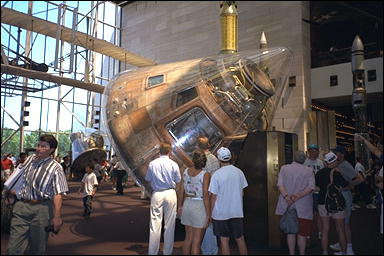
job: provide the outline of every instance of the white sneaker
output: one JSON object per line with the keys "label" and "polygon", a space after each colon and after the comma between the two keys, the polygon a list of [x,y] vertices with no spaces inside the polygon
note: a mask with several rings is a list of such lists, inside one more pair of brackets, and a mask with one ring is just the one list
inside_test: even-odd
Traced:
{"label": "white sneaker", "polygon": [[361,208],[360,205],[356,204],[353,204],[353,207],[357,209]]}
{"label": "white sneaker", "polygon": [[353,250],[352,246],[347,246],[347,250],[346,255],[355,255]]}
{"label": "white sneaker", "polygon": [[336,244],[331,244],[329,247],[333,250],[337,251],[341,251],[341,248],[339,243],[334,243]]}
{"label": "white sneaker", "polygon": [[371,203],[371,204],[366,205],[366,208],[369,209],[376,209],[376,206],[375,205]]}

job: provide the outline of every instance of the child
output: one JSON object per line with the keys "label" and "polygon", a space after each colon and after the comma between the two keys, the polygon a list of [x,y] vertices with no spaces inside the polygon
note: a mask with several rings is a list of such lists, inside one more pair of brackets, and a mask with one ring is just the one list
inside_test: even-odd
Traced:
{"label": "child", "polygon": [[83,199],[84,211],[83,215],[85,219],[89,219],[90,218],[90,214],[92,210],[92,200],[94,195],[95,195],[98,184],[98,182],[96,176],[94,172],[94,166],[90,164],[88,164],[85,168],[86,173],[84,175],[82,181],[82,185],[79,189],[79,193],[83,192]]}

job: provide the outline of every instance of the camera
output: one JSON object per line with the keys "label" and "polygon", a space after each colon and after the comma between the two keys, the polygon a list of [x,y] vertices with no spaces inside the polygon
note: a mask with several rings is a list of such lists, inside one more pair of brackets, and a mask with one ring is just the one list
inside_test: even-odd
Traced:
{"label": "camera", "polygon": [[59,232],[54,230],[54,226],[52,224],[45,227],[45,229],[46,232],[54,232],[52,233],[56,234]]}

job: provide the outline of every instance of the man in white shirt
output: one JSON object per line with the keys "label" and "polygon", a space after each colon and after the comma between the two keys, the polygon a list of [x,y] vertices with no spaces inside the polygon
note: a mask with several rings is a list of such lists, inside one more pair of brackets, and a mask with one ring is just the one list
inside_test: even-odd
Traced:
{"label": "man in white shirt", "polygon": [[213,175],[208,189],[211,194],[211,206],[213,230],[214,234],[220,237],[221,254],[230,255],[229,241],[231,237],[235,239],[240,253],[242,255],[247,255],[247,248],[244,238],[243,217],[243,189],[248,186],[248,184],[243,172],[238,168],[234,166],[230,163],[231,157],[231,153],[229,149],[222,146],[217,152],[217,156],[220,162],[221,168],[216,171]]}
{"label": "man in white shirt", "polygon": [[162,226],[163,214],[164,216],[164,240],[163,255],[171,255],[173,251],[177,204],[177,198],[175,189],[177,184],[181,181],[181,177],[179,167],[176,162],[169,158],[172,148],[170,144],[166,143],[160,143],[160,157],[150,162],[145,179],[146,181],[150,182],[151,186],[153,190],[151,198],[150,211],[150,233],[148,254],[153,255],[157,255],[159,250]]}

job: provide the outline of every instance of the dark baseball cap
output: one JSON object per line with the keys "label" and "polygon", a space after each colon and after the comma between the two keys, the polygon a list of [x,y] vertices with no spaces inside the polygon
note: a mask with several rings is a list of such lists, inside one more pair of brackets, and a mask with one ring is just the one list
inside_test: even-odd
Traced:
{"label": "dark baseball cap", "polygon": [[346,150],[344,146],[339,145],[335,148],[331,150],[335,153],[339,152],[338,153],[346,154]]}
{"label": "dark baseball cap", "polygon": [[309,151],[310,149],[314,149],[318,150],[319,148],[317,144],[310,144],[308,147]]}

